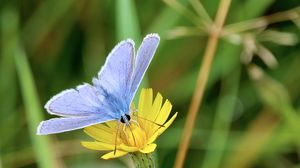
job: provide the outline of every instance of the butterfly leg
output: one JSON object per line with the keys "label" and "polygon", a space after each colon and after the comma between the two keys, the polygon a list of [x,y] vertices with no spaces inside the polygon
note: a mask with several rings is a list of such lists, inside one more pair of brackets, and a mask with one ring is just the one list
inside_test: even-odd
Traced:
{"label": "butterfly leg", "polygon": [[124,124],[123,127],[123,131],[127,139],[128,139],[128,136],[126,132],[126,126],[128,125]]}
{"label": "butterfly leg", "polygon": [[117,126],[117,130],[115,138],[115,142],[114,151],[114,156],[116,154],[117,146],[117,141],[119,130],[119,124],[120,124],[118,121]]}
{"label": "butterfly leg", "polygon": [[137,120],[131,119],[130,121],[134,123],[139,127],[140,127],[140,126]]}

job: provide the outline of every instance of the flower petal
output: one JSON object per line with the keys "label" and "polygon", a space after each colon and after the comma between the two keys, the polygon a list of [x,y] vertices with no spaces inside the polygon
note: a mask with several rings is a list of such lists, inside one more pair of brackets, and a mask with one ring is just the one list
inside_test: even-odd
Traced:
{"label": "flower petal", "polygon": [[108,143],[112,143],[112,139],[114,139],[115,135],[113,135],[113,130],[103,124],[98,124],[96,125],[95,125],[84,128],[84,132],[94,139],[98,141]]}
{"label": "flower petal", "polygon": [[160,93],[158,93],[155,99],[152,107],[150,112],[149,113],[147,117],[148,117],[147,120],[149,121],[145,121],[145,128],[146,130],[144,131],[148,131],[149,128],[150,130],[152,126],[153,126],[157,119],[160,114],[159,112],[160,112],[161,107],[162,103],[162,99],[163,99]]}
{"label": "flower petal", "polygon": [[108,146],[102,143],[96,142],[98,141],[92,142],[83,141],[82,143],[81,141],[81,145],[85,147],[86,148],[93,150],[103,150],[105,151],[110,150],[114,150],[110,147],[112,146]]}
{"label": "flower petal", "polygon": [[172,117],[172,118],[167,121],[164,125],[164,127],[160,128],[158,131],[159,135],[161,135],[173,122],[177,116],[178,112],[176,112]]}
{"label": "flower petal", "polygon": [[167,121],[164,125],[164,127],[161,127],[156,131],[155,132],[148,140],[148,143],[153,143],[157,137],[163,133],[173,122],[177,116],[178,113],[176,112],[172,117],[172,118]]}
{"label": "flower petal", "polygon": [[145,153],[150,153],[154,151],[156,149],[157,145],[153,143],[152,143],[150,144],[149,144],[142,149],[139,150],[140,152]]}
{"label": "flower petal", "polygon": [[152,106],[153,95],[151,87],[150,89],[142,89],[140,96],[138,110],[138,114],[137,112],[138,116],[139,116],[143,118],[148,118],[148,116],[151,112]]}
{"label": "flower petal", "polygon": [[158,116],[156,120],[156,123],[163,124],[164,124],[168,117],[171,111],[172,107],[172,104],[168,101],[170,100],[166,100],[163,106],[160,111]]}
{"label": "flower petal", "polygon": [[122,145],[118,146],[118,149],[120,149],[127,152],[133,152],[138,151],[138,148],[136,147],[128,146],[124,144],[120,144]]}
{"label": "flower petal", "polygon": [[106,122],[104,123],[109,126],[111,129],[116,130],[117,128],[118,121],[115,120]]}
{"label": "flower petal", "polygon": [[100,157],[103,159],[107,159],[106,160],[108,159],[120,157],[126,155],[128,152],[123,151],[119,150],[115,150],[117,151],[113,151],[106,154]]}

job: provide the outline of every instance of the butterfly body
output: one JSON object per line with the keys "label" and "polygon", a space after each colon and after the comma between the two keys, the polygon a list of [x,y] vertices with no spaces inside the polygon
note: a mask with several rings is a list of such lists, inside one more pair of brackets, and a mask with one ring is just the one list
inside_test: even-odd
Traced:
{"label": "butterfly body", "polygon": [[43,135],[64,132],[82,128],[88,126],[113,120],[118,120],[127,125],[129,125],[130,117],[130,105],[136,92],[159,44],[159,36],[156,34],[149,34],[144,39],[136,54],[134,48],[134,42],[130,39],[121,42],[112,50],[98,74],[92,81],[92,85],[85,83],[76,87],[76,89],[68,89],[52,97],[45,106],[48,113],[60,116],[59,118],[55,118],[41,122],[37,130],[37,134]]}

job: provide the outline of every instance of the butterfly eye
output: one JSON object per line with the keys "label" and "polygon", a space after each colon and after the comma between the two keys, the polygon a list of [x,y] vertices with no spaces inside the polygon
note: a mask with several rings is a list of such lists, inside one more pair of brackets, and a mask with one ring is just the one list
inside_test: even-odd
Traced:
{"label": "butterfly eye", "polygon": [[[125,114],[125,116],[128,122],[129,120],[130,122],[131,117],[129,116],[131,115]],[[120,119],[120,120],[123,124],[126,123],[126,122],[122,116]]]}

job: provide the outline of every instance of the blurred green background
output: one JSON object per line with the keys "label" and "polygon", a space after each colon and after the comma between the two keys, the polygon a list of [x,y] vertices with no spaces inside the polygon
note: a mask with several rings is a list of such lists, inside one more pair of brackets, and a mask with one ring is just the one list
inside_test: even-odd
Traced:
{"label": "blurred green background", "polygon": [[[173,167],[176,154],[203,54],[209,34],[210,26],[219,4],[219,0],[170,0],[160,1],[106,0],[65,0],[61,1],[43,0],[0,0],[0,150],[0,168],[23,167],[39,167],[43,168],[62,167],[125,167],[131,165],[129,157],[106,161],[99,158],[101,153],[84,149],[79,142],[83,140],[91,140],[81,130],[48,136],[35,136],[36,128],[39,122],[52,117],[42,107],[50,97],[63,90],[91,80],[97,73],[111,49],[121,40],[128,38],[134,39],[138,47],[144,35],[155,32],[161,35],[161,43],[148,71],[144,86],[153,87],[155,92],[159,92],[173,103],[173,112],[179,112],[176,122],[157,140],[158,148],[155,153],[159,167]],[[269,168],[300,167],[300,93],[300,45],[298,41],[300,36],[300,0],[283,1],[277,0],[233,0],[231,4],[222,35],[213,64],[203,102],[193,134],[184,167],[192,168],[201,167],[209,168],[220,167],[230,168],[241,167],[265,167]]]}

